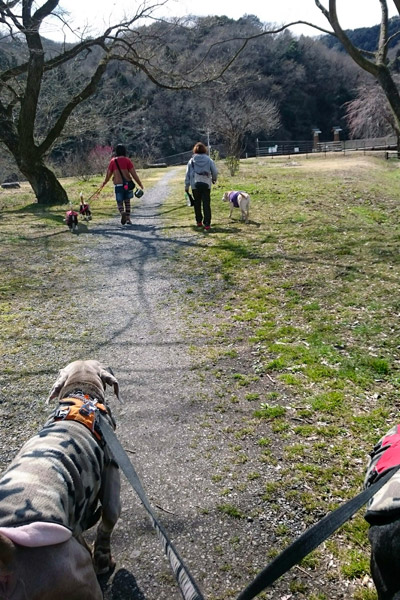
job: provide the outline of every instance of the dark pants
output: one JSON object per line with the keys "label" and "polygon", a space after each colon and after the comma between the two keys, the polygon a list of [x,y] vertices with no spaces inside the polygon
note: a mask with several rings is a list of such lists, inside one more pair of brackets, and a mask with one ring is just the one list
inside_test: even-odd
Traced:
{"label": "dark pants", "polygon": [[202,222],[206,226],[210,226],[211,222],[210,189],[207,184],[198,183],[194,189],[193,188],[194,207],[196,222],[198,223]]}

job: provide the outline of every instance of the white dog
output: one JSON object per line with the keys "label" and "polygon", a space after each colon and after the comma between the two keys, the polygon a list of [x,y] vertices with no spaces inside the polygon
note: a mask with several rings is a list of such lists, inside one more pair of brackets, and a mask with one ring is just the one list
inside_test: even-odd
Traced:
{"label": "white dog", "polygon": [[239,208],[241,212],[241,217],[244,222],[248,223],[249,221],[250,195],[243,191],[229,191],[224,193],[222,200],[230,203],[230,211],[229,216],[231,219],[233,212],[233,208]]}

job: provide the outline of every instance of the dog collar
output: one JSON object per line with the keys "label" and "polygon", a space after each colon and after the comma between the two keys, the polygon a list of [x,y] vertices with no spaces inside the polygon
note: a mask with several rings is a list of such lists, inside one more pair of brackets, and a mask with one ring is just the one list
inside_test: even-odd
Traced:
{"label": "dog collar", "polygon": [[99,442],[103,442],[103,439],[99,425],[99,412],[100,412],[106,415],[108,412],[106,406],[96,399],[92,398],[88,395],[79,396],[78,394],[65,398],[60,401],[60,405],[56,410],[54,416],[54,421],[67,420],[75,421],[81,423],[90,430]]}

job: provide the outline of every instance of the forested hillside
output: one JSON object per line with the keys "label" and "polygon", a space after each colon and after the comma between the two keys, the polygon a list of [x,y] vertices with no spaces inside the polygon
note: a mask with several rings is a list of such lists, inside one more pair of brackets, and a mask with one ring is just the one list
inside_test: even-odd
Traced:
{"label": "forested hillside", "polygon": [[[314,126],[322,130],[321,139],[332,140],[332,127],[340,125],[346,135],[345,104],[354,97],[355,89],[366,76],[352,62],[346,54],[327,47],[323,41],[304,36],[297,37],[288,31],[279,34],[262,36],[249,42],[243,52],[221,79],[195,89],[174,91],[161,88],[153,83],[140,71],[120,62],[111,63],[95,95],[77,109],[62,137],[54,145],[51,158],[61,175],[79,167],[83,168],[87,156],[96,147],[113,145],[118,141],[125,141],[132,155],[152,160],[189,150],[197,139],[207,140],[207,134],[214,147],[226,143],[222,121],[230,118],[233,123],[253,108],[256,115],[263,102],[275,108],[278,118],[268,123],[259,118],[240,142],[242,152],[253,152],[256,138],[282,140],[310,140]],[[221,17],[194,18],[183,25],[171,27],[170,44],[163,45],[162,51],[172,63],[184,56],[188,70],[198,60],[205,59],[206,69],[211,75],[217,56],[219,61],[238,38],[260,34],[265,26],[255,16],[247,16],[237,20]],[[59,100],[73,94],[95,56],[92,50],[85,59],[58,70],[57,76],[49,79],[42,93],[42,113],[43,125],[57,115]],[[4,38],[0,43],[0,66],[4,67],[17,63],[25,49]],[[146,28],[141,28],[141,33],[157,35],[157,28],[163,28],[164,37],[166,24],[155,23]],[[57,54],[57,45],[49,42],[47,52]],[[233,40],[225,44],[216,44],[225,40]],[[0,175],[5,176],[4,165]]]}
{"label": "forested hillside", "polygon": [[[376,49],[380,31],[380,25],[374,25],[376,26],[359,28],[352,30],[345,30],[348,36],[356,46],[366,51],[372,52]],[[329,48],[344,52],[343,46],[334,36],[326,35],[321,38],[324,44]],[[400,17],[393,17],[389,19],[388,28],[388,34],[390,37],[398,32],[400,21]],[[398,44],[398,39],[396,35],[391,41],[389,45],[392,48]]]}

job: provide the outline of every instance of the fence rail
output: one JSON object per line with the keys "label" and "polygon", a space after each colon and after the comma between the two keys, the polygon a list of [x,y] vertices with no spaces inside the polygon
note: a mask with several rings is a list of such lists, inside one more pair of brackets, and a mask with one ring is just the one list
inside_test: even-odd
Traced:
{"label": "fence rail", "polygon": [[[191,150],[184,152],[159,158],[154,162],[159,164],[163,163],[169,166],[184,165],[188,162],[192,155],[192,151]],[[220,157],[225,157],[224,147],[220,145],[218,146],[216,145],[211,147],[211,154],[216,151]]]}
{"label": "fence rail", "polygon": [[[394,136],[385,136],[387,137],[354,140],[338,141],[320,142],[316,144],[311,140],[289,141],[280,141],[256,140],[255,153],[246,153],[246,156],[268,157],[281,156],[279,155],[291,156],[303,154],[355,151],[397,150],[397,138]],[[169,166],[182,165],[186,164],[192,155],[192,150],[158,158],[152,162],[151,166]],[[222,159],[226,155],[224,146],[212,146],[212,151],[216,151]]]}
{"label": "fence rail", "polygon": [[360,150],[364,151],[383,150],[397,150],[397,138],[394,136],[385,136],[387,137],[340,141],[321,142],[315,143],[311,140],[307,141],[266,141],[256,140],[256,156],[260,157],[267,156],[272,157],[280,155],[286,155],[307,154],[324,152],[344,152],[348,150]]}
{"label": "fence rail", "polygon": [[270,156],[299,154],[310,153],[313,151],[313,141],[261,141],[257,140],[256,145],[256,156]]}
{"label": "fence rail", "polygon": [[386,137],[355,140],[347,140],[344,142],[344,150],[392,150],[397,149],[397,140],[396,136],[386,136]]}

